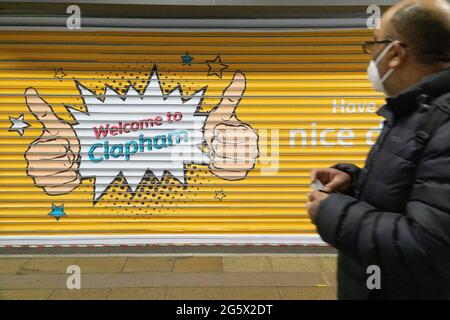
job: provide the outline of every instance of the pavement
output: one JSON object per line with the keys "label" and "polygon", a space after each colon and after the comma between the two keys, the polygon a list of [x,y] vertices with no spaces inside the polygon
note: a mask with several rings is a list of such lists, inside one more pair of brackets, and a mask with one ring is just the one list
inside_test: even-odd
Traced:
{"label": "pavement", "polygon": [[[336,255],[308,255],[298,254],[274,255],[142,255],[114,256],[94,255],[76,256],[72,255],[24,256],[4,255],[0,257],[0,299],[5,300],[33,299],[46,300],[80,299],[95,300],[115,299],[178,300],[230,300],[234,299],[241,300],[332,300],[336,299]],[[81,273],[81,289],[68,289],[66,283],[72,274],[67,272],[67,268],[72,265],[79,266]]]}

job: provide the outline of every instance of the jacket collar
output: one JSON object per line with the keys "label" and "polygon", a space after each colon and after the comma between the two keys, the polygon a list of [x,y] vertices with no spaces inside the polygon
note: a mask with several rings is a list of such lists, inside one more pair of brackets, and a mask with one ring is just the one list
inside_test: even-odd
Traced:
{"label": "jacket collar", "polygon": [[395,97],[388,97],[386,100],[386,104],[377,111],[377,114],[386,118],[388,124],[392,124],[395,120],[416,109],[418,105],[418,97],[425,94],[431,99],[435,98],[450,91],[450,68],[444,69],[446,70],[431,74],[425,77],[417,84],[405,90]]}

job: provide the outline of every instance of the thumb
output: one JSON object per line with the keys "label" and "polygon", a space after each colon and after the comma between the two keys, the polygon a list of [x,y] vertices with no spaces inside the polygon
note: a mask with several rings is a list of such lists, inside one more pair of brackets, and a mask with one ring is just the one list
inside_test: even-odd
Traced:
{"label": "thumb", "polygon": [[324,185],[325,189],[325,191],[330,192],[335,192],[337,190],[339,186],[342,182],[338,178],[334,178],[328,183]]}
{"label": "thumb", "polygon": [[246,87],[246,79],[245,74],[239,71],[236,71],[231,82],[226,89],[222,92],[222,98],[216,108],[211,112],[215,114],[221,120],[230,120],[233,116],[236,109],[245,91]]}
{"label": "thumb", "polygon": [[33,88],[28,88],[25,92],[26,103],[30,111],[36,118],[44,127],[48,132],[55,128],[60,126],[61,123],[66,123],[57,117],[52,108],[47,102],[40,97],[37,91]]}

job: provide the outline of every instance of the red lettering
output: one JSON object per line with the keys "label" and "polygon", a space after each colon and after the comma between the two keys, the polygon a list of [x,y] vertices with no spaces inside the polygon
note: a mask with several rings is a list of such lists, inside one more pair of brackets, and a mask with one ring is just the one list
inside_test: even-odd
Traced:
{"label": "red lettering", "polygon": [[[150,127],[157,126],[161,126],[163,123],[163,119],[161,116],[157,116],[154,118],[148,118],[136,121],[129,122],[125,122],[119,121],[115,126],[110,126],[110,124],[100,125],[99,128],[93,127],[94,134],[97,139],[108,136],[108,134],[115,136],[119,134],[128,133],[132,131],[136,131],[140,129],[146,129]],[[170,120],[178,121],[182,119],[182,115],[180,112],[176,112],[174,117]]]}
{"label": "red lettering", "polygon": [[119,128],[116,126],[112,126],[110,129],[110,134],[114,136],[116,136],[118,134]]}
{"label": "red lettering", "polygon": [[150,124],[151,119],[143,119],[145,120],[141,120],[139,121],[140,125],[140,129],[144,129],[149,127],[149,122]]}
{"label": "red lettering", "polygon": [[180,112],[175,112],[173,118],[175,121],[180,121],[183,117],[182,113]]}
{"label": "red lettering", "polygon": [[103,126],[104,125],[100,125],[98,130],[96,127],[93,127],[94,133],[96,138],[99,139],[102,134],[104,138],[105,137],[106,137],[108,133],[109,124],[107,124],[106,124],[104,129]]}
{"label": "red lettering", "polygon": [[162,117],[158,116],[154,118],[154,124],[158,126],[162,125]]}
{"label": "red lettering", "polygon": [[131,123],[131,130],[133,131],[137,131],[139,128],[139,122],[134,121],[132,122]]}

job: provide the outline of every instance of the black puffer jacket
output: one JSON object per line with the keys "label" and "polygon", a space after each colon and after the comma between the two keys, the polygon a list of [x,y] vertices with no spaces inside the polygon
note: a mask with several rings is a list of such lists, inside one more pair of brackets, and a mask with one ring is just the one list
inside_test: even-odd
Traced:
{"label": "black puffer jacket", "polygon": [[[377,113],[385,118],[383,128],[362,169],[350,164],[339,164],[332,166],[352,175],[352,189],[345,194],[333,193],[321,203],[315,221],[319,233],[324,240],[339,250],[338,267],[338,299],[450,299],[450,122],[448,118],[434,133],[420,154],[420,144],[415,139],[422,115],[418,109],[418,97],[424,94],[433,99],[450,91],[450,68],[426,77],[416,86],[405,91],[396,97],[387,99],[387,103]],[[368,277],[367,268],[372,264],[381,268],[381,290],[368,290],[366,283]]]}

